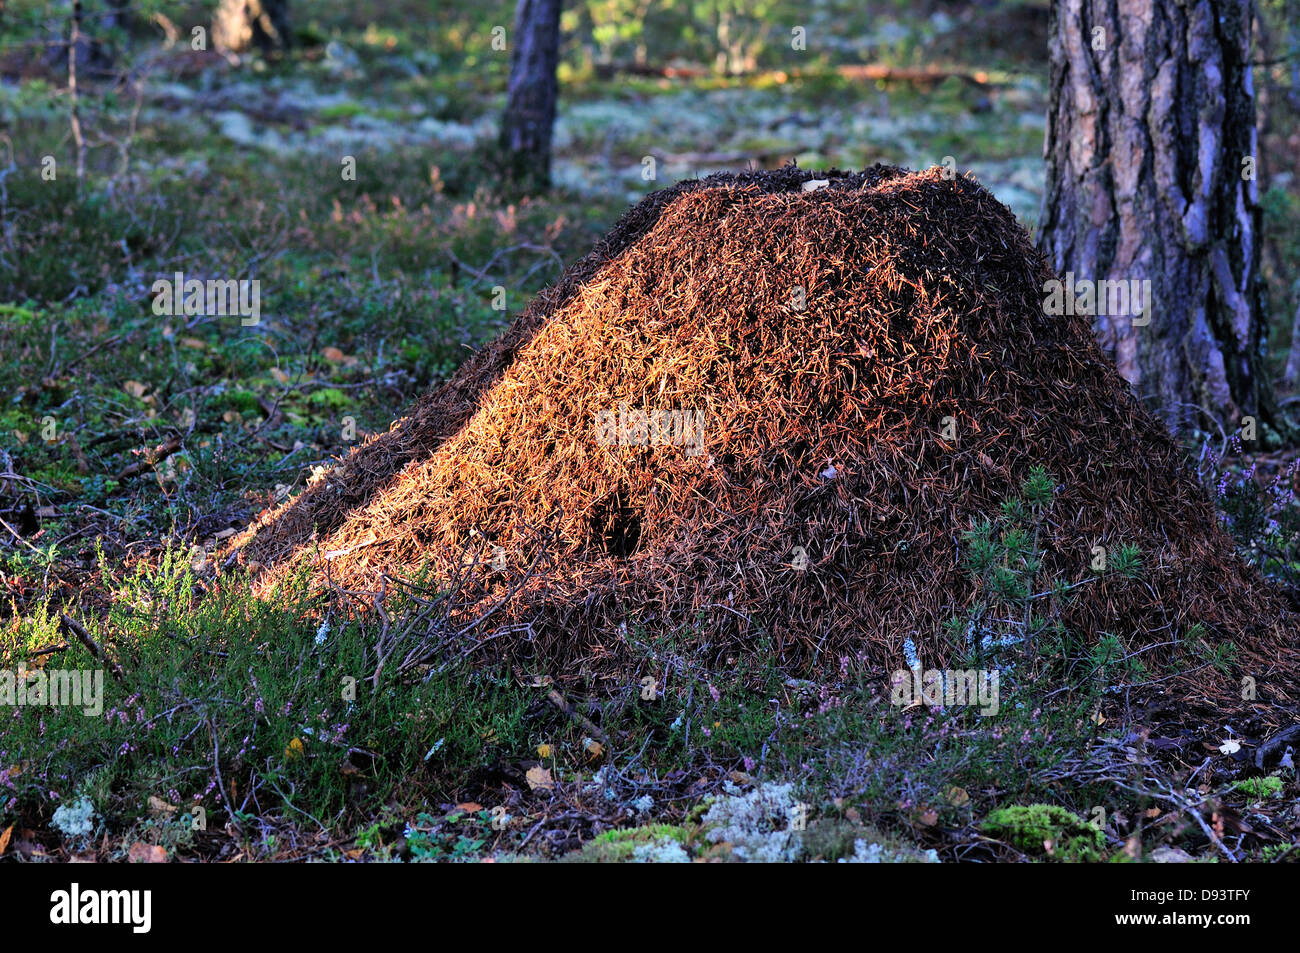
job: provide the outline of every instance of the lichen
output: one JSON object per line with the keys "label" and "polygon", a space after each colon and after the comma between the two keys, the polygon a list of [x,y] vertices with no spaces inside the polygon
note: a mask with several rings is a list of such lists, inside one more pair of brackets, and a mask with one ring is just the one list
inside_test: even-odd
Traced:
{"label": "lichen", "polygon": [[857,839],[854,843],[854,853],[850,858],[839,858],[838,863],[940,863],[936,850],[930,849],[923,851],[906,851],[893,849],[879,843]]}
{"label": "lichen", "polygon": [[794,785],[790,783],[781,784],[761,783],[748,793],[742,793],[728,782],[724,787],[725,794],[713,801],[703,819],[706,839],[715,844],[730,843],[736,859],[755,862],[789,862],[797,860],[804,852],[803,842],[794,822],[802,806],[793,795]]}
{"label": "lichen", "polygon": [[89,798],[84,796],[73,802],[64,804],[55,810],[52,820],[52,826],[68,837],[77,837],[90,834],[94,828],[94,806]]}

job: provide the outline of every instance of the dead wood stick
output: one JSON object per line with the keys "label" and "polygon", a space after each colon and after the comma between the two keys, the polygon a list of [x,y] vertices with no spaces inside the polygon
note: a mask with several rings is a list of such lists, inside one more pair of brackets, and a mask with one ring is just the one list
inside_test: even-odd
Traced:
{"label": "dead wood stick", "polygon": [[66,650],[70,646],[66,641],[61,643],[44,646],[33,650],[28,653],[28,658],[37,657]]}
{"label": "dead wood stick", "polygon": [[1284,730],[1270,738],[1257,748],[1255,758],[1255,766],[1262,770],[1264,766],[1264,762],[1270,757],[1272,753],[1292,742],[1300,743],[1300,723]]}
{"label": "dead wood stick", "polygon": [[113,479],[119,481],[135,476],[155,466],[182,448],[182,440],[181,436],[173,436],[152,450],[145,450],[145,460],[132,463],[121,469]]}
{"label": "dead wood stick", "polygon": [[609,741],[603,731],[578,711],[555,689],[551,688],[548,692],[547,698],[552,704],[582,727],[590,736],[607,745]]}
{"label": "dead wood stick", "polygon": [[84,627],[78,622],[65,613],[60,613],[60,620],[64,627],[80,641],[90,651],[93,656],[107,666],[110,672],[120,683],[123,679],[123,674],[120,668],[112,661]]}

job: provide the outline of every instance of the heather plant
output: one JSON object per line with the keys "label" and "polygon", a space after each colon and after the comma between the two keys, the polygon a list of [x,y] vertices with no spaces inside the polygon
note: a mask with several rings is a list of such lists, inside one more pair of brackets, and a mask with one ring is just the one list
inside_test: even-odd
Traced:
{"label": "heather plant", "polygon": [[1235,434],[1229,437],[1224,451],[1216,451],[1207,441],[1201,453],[1201,473],[1209,488],[1223,527],[1233,540],[1241,557],[1257,567],[1262,573],[1288,586],[1300,586],[1300,506],[1297,502],[1296,486],[1300,479],[1300,457],[1281,467],[1267,480],[1260,480],[1257,461],[1245,466],[1234,466],[1230,461],[1241,454],[1243,446],[1242,436]]}

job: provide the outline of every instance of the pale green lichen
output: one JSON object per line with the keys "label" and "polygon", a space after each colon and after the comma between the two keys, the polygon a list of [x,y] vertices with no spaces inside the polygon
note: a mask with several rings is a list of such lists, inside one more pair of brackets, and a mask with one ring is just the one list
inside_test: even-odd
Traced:
{"label": "pale green lichen", "polygon": [[781,784],[761,783],[748,793],[742,793],[728,782],[724,787],[725,794],[712,802],[703,820],[706,838],[714,844],[729,843],[736,859],[755,862],[790,862],[798,859],[804,852],[803,842],[795,822],[805,807],[793,796],[794,785],[790,783]]}
{"label": "pale green lichen", "polygon": [[923,851],[908,851],[892,849],[881,844],[857,839],[854,843],[854,853],[850,858],[839,858],[839,863],[940,863],[936,850],[930,849]]}
{"label": "pale green lichen", "polygon": [[94,806],[89,798],[84,796],[73,802],[64,804],[55,810],[51,823],[54,828],[68,837],[76,837],[90,834],[94,828]]}

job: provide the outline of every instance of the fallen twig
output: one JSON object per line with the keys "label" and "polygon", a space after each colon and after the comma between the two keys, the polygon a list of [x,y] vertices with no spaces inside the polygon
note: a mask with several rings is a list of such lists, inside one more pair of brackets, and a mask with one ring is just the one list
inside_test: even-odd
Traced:
{"label": "fallen twig", "polygon": [[93,656],[107,667],[114,678],[121,682],[124,676],[119,666],[112,661],[84,627],[78,622],[65,613],[60,613],[61,624],[84,645]]}
{"label": "fallen twig", "polygon": [[155,467],[164,460],[181,449],[182,445],[182,438],[178,435],[170,438],[150,451],[145,450],[145,460],[132,463],[124,467],[115,475],[114,479],[120,481],[140,474]]}
{"label": "fallen twig", "polygon": [[582,727],[587,734],[604,744],[608,744],[608,739],[602,730],[574,708],[553,686],[547,693],[547,700]]}

